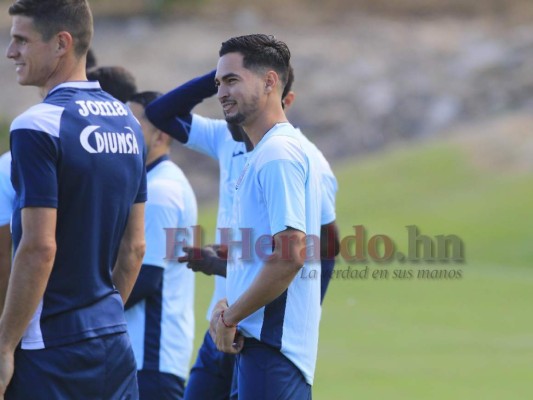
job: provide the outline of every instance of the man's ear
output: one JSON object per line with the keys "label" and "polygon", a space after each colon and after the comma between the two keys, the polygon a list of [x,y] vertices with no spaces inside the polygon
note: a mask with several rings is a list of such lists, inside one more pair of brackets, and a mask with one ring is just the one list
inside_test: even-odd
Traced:
{"label": "man's ear", "polygon": [[73,45],[73,39],[70,33],[65,31],[60,31],[56,36],[56,53],[61,56],[68,52],[72,47]]}
{"label": "man's ear", "polygon": [[279,76],[278,75],[275,71],[271,70],[266,73],[265,78],[265,90],[268,94],[269,93],[274,89],[277,84],[279,80]]}
{"label": "man's ear", "polygon": [[170,146],[172,142],[172,137],[165,132],[159,129],[157,129],[155,134],[156,136],[156,143],[163,145]]}
{"label": "man's ear", "polygon": [[282,101],[285,111],[287,111],[293,103],[295,99],[296,94],[292,91],[289,91],[285,97]]}

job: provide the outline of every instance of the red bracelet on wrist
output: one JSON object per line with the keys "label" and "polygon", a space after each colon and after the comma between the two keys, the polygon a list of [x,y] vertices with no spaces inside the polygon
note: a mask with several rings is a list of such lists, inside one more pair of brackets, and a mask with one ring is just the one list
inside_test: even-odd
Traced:
{"label": "red bracelet on wrist", "polygon": [[227,324],[224,319],[224,311],[226,310],[222,310],[220,316],[220,318],[223,324],[226,328],[233,328],[237,327],[237,324]]}

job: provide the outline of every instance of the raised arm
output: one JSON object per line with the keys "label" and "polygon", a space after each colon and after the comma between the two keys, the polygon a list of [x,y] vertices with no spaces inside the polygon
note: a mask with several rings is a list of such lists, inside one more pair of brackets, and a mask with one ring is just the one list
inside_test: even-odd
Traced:
{"label": "raised arm", "polygon": [[145,113],[150,122],[163,131],[167,133],[175,139],[183,143],[188,142],[188,136],[192,119],[191,113],[193,108],[205,99],[214,95],[218,91],[214,83],[215,72],[214,70],[207,74],[193,79],[181,85],[164,95],[150,103],[145,109]]}

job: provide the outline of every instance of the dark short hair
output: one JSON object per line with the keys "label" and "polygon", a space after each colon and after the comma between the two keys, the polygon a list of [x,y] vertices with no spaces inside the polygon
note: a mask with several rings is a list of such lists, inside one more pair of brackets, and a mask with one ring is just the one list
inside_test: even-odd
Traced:
{"label": "dark short hair", "polygon": [[87,78],[90,80],[94,80],[99,81],[101,88],[119,100],[125,102],[129,100],[131,96],[137,92],[137,88],[135,78],[131,72],[120,66],[104,66],[93,68],[87,71]]}
{"label": "dark short hair", "polygon": [[42,36],[45,41],[49,40],[56,34],[62,31],[67,31],[73,36],[75,54],[80,57],[88,52],[93,34],[93,17],[87,0],[18,0],[9,7],[9,15],[14,16],[20,15],[32,18],[36,29]]}
{"label": "dark short hair", "polygon": [[225,54],[237,52],[243,55],[243,65],[246,69],[259,71],[266,68],[274,70],[280,77],[283,87],[285,87],[288,77],[288,71],[291,55],[288,46],[283,42],[276,39],[273,35],[259,34],[251,34],[242,36],[234,37],[222,43],[219,53],[220,58]]}
{"label": "dark short hair", "polygon": [[153,101],[163,95],[161,92],[155,91],[142,91],[144,92],[140,92],[136,93],[129,98],[128,101],[137,103],[143,106],[144,108]]}

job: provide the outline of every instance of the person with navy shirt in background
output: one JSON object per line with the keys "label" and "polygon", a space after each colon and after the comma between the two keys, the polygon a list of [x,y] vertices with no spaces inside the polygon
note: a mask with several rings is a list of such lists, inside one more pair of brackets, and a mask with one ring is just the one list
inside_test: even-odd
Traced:
{"label": "person with navy shirt in background", "polygon": [[236,386],[233,395],[241,399],[310,399],[317,353],[320,312],[320,279],[304,279],[320,271],[320,237],[321,193],[318,166],[310,159],[308,146],[288,121],[283,111],[281,98],[287,79],[290,62],[290,52],[286,44],[269,35],[256,34],[231,38],[221,45],[215,80],[219,90],[217,94],[227,122],[239,124],[243,127],[254,146],[236,183],[231,223],[232,238],[228,241],[227,298],[217,303],[211,319],[210,331],[218,349],[237,356],[235,370]]}
{"label": "person with navy shirt in background", "polygon": [[138,399],[135,361],[128,334],[123,305],[128,298],[137,277],[145,250],[144,233],[144,203],[146,199],[146,179],[143,138],[140,125],[126,106],[102,90],[98,83],[86,81],[85,60],[93,32],[92,16],[87,0],[18,0],[8,10],[12,17],[11,38],[6,54],[15,63],[18,84],[38,87],[45,97],[42,103],[32,107],[15,119],[11,126],[12,181],[16,194],[12,224],[14,259],[3,313],[0,319],[0,392],[7,399]]}
{"label": "person with navy shirt in background", "polygon": [[[192,353],[194,333],[194,273],[171,257],[167,257],[167,233],[172,231],[179,242],[185,241],[191,246],[193,238],[193,228],[197,223],[197,202],[192,188],[182,170],[169,159],[172,138],[164,132],[158,129],[147,120],[144,111],[146,105],[158,97],[161,93],[148,91],[134,94],[127,103],[141,124],[147,150],[147,181],[148,195],[145,220],[146,252],[140,274],[126,306],[126,319],[137,363],[140,400],[174,400],[183,398],[184,382],[188,374],[190,360]],[[177,256],[181,255],[180,246],[172,246]]]}

